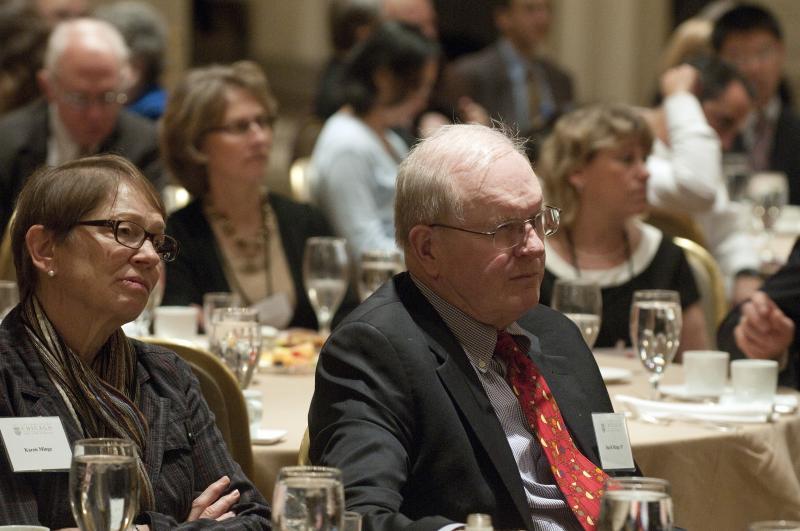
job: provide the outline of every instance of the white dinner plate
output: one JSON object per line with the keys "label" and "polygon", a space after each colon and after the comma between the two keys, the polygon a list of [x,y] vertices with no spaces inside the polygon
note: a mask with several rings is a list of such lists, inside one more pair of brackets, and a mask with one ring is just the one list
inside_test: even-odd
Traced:
{"label": "white dinner plate", "polygon": [[286,430],[274,429],[267,429],[261,428],[255,437],[251,437],[251,443],[257,445],[268,445],[275,444],[283,440],[287,432]]}
{"label": "white dinner plate", "polygon": [[665,395],[677,399],[689,401],[699,401],[707,399],[714,399],[719,398],[722,394],[731,393],[732,391],[730,387],[726,387],[723,392],[718,394],[710,393],[693,393],[689,391],[685,384],[673,384],[671,385],[659,385],[659,391]]}
{"label": "white dinner plate", "polygon": [[599,367],[603,381],[607,384],[620,383],[625,383],[629,381],[633,375],[632,371],[627,369],[612,367]]}

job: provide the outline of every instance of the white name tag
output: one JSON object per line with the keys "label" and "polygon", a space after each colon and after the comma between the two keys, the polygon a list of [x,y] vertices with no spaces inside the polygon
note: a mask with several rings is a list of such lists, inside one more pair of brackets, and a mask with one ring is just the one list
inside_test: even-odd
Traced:
{"label": "white name tag", "polygon": [[616,470],[635,470],[627,426],[625,417],[623,413],[593,413],[592,417],[602,468],[607,471]]}
{"label": "white name tag", "polygon": [[68,440],[60,418],[54,415],[53,417],[10,417],[0,418],[0,435],[14,472],[32,472],[61,471],[70,469],[72,454]]}

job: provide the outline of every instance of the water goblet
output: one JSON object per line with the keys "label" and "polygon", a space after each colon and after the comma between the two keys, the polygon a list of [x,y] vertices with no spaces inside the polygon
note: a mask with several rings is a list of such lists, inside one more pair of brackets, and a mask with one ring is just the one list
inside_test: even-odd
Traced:
{"label": "water goblet", "polygon": [[241,300],[238,294],[229,292],[208,292],[203,295],[203,328],[208,336],[210,335],[212,326],[212,313],[214,309],[222,308],[241,307]]}
{"label": "water goblet", "polygon": [[139,484],[136,447],[132,441],[120,439],[99,438],[78,440],[75,444],[69,477],[70,501],[73,515],[79,528],[83,531],[127,531],[132,524],[138,509],[139,495]]}
{"label": "water goblet", "polygon": [[573,321],[578,327],[587,345],[591,349],[594,345],[600,330],[602,311],[602,297],[600,288],[596,283],[579,279],[570,280],[558,279],[554,285],[551,304],[552,308],[562,313]]}
{"label": "water goblet", "polygon": [[601,503],[598,531],[668,531],[672,529],[673,523],[673,505],[670,493],[669,483],[664,479],[641,477],[622,477],[620,478],[608,478],[605,485]]}
{"label": "water goblet", "polygon": [[329,335],[332,318],[342,301],[347,289],[349,273],[349,263],[345,240],[341,238],[323,237],[312,237],[306,241],[303,264],[303,278],[310,302],[315,311],[319,325],[319,331],[324,336]]}
{"label": "water goblet", "polygon": [[345,506],[341,472],[335,468],[311,466],[293,466],[281,468],[275,486],[272,511],[274,529],[281,531],[305,531],[343,529]]}
{"label": "water goblet", "polygon": [[390,279],[396,274],[402,271],[402,258],[399,252],[395,251],[379,250],[371,250],[362,253],[360,262],[358,288],[360,300],[363,301],[367,298],[383,284]]}
{"label": "water goblet", "polygon": [[638,290],[634,292],[630,318],[630,334],[634,349],[646,369],[652,374],[649,380],[652,387],[652,398],[659,399],[658,383],[665,369],[670,364],[678,350],[682,326],[682,315],[679,292],[670,290]]}
{"label": "water goblet", "polygon": [[0,322],[2,322],[3,318],[9,313],[11,309],[19,303],[19,296],[18,287],[15,281],[0,281]]}
{"label": "water goblet", "polygon": [[766,264],[776,261],[772,246],[775,225],[783,208],[788,202],[788,183],[786,174],[779,172],[760,172],[752,175],[747,183],[747,197],[752,203],[754,216],[761,221],[766,239],[761,255],[761,261]]}
{"label": "water goblet", "polygon": [[258,321],[258,310],[250,308],[219,308],[212,311],[212,332],[209,338],[209,345],[212,352],[218,356],[231,370],[236,377],[241,389],[246,389],[251,381],[261,355],[262,338],[260,325]]}

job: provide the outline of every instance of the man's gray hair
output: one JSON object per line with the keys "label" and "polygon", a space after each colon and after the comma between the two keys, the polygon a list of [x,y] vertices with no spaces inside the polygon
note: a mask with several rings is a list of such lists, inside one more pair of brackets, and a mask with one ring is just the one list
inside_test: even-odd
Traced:
{"label": "man's gray hair", "polygon": [[76,18],[59,23],[53,30],[49,38],[44,58],[44,69],[51,74],[56,72],[59,61],[64,52],[70,44],[76,41],[82,41],[88,43],[102,42],[103,47],[115,55],[119,59],[124,75],[128,65],[130,53],[120,32],[111,24],[105,21],[91,18]]}
{"label": "man's gray hair", "polygon": [[473,124],[444,125],[414,147],[399,167],[396,184],[395,211],[395,238],[399,247],[407,249],[409,231],[416,225],[428,225],[452,218],[463,222],[463,198],[456,183],[457,176],[468,172],[486,175],[492,162],[514,151],[526,157],[523,140],[500,126],[494,128]]}

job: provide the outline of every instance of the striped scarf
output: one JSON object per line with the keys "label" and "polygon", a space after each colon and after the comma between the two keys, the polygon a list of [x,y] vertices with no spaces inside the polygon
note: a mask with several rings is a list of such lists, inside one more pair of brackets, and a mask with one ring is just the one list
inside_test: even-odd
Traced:
{"label": "striped scarf", "polygon": [[153,510],[155,506],[153,490],[142,460],[147,434],[147,422],[137,405],[139,397],[135,374],[137,360],[133,346],[120,328],[113,333],[89,366],[64,343],[45,314],[37,298],[30,295],[22,305],[22,319],[29,337],[47,371],[48,375],[65,402],[85,438],[110,437],[131,440],[136,444],[138,452],[137,460],[140,488],[140,511]]}

